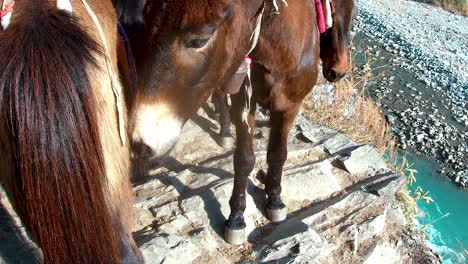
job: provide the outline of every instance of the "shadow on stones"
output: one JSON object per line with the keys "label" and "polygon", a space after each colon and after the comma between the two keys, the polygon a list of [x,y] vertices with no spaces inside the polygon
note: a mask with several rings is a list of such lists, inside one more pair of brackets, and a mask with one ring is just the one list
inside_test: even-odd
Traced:
{"label": "shadow on stones", "polygon": [[[190,198],[194,196],[199,196],[203,201],[205,210],[208,216],[209,224],[216,233],[221,237],[223,237],[223,230],[225,218],[221,210],[221,204],[219,203],[211,189],[229,178],[233,178],[233,174],[222,169],[208,167],[204,166],[205,164],[219,160],[225,159],[233,154],[233,150],[226,153],[212,157],[200,163],[199,166],[186,168],[195,174],[209,173],[219,177],[219,179],[201,187],[192,189],[181,181],[175,176],[164,173],[149,177],[146,181],[157,180],[168,186],[173,186],[179,194],[178,202],[179,206],[183,200]],[[160,165],[171,171],[178,168],[184,167],[184,165],[176,159],[172,157],[169,157]],[[138,240],[142,239],[145,240],[145,236],[141,234],[134,234],[139,237]]]}
{"label": "shadow on stones", "polygon": [[[211,189],[225,182],[227,179],[234,178],[233,174],[223,169],[210,167],[206,166],[207,164],[226,159],[233,155],[233,150],[211,157],[199,163],[198,166],[186,166],[173,157],[166,158],[163,163],[157,165],[167,169],[172,172],[181,172],[181,167],[189,170],[194,174],[211,174],[220,178],[198,188],[191,188],[175,176],[167,173],[163,173],[152,176],[148,176],[144,181],[140,181],[138,185],[153,180],[157,180],[168,186],[173,186],[179,194],[178,202],[180,207],[182,201],[198,195],[203,201],[204,205],[204,209],[207,214],[211,228],[222,238],[224,238],[224,223],[226,219],[221,210],[221,205]],[[266,213],[264,209],[266,204],[266,196],[264,190],[255,185],[249,178],[249,183],[246,192],[252,196],[258,210],[266,217]],[[150,241],[154,236],[143,234],[146,232],[142,231],[134,234],[139,244],[144,244],[140,241]]]}
{"label": "shadow on stones", "polygon": [[[369,186],[383,188],[391,181],[395,180],[398,177],[388,177],[395,175],[390,172],[367,178],[348,187],[339,194],[322,201],[313,204],[288,214],[287,221],[279,224],[271,223],[265,225],[257,228],[248,236],[248,241],[252,243],[259,242],[263,242],[265,243],[277,241],[287,238],[306,231],[308,227],[302,220],[325,210],[331,206],[340,202],[356,191],[363,191],[375,195],[374,190],[368,192]],[[268,241],[269,234],[274,234],[274,241]],[[261,238],[266,236],[266,238],[262,239]]]}
{"label": "shadow on stones", "polygon": [[219,142],[217,141],[218,137],[218,133],[216,131],[218,128],[212,121],[198,114],[194,114],[196,115],[190,119],[196,124],[211,137],[214,141],[215,142]]}
{"label": "shadow on stones", "polygon": [[150,233],[145,230],[141,230],[133,233],[133,238],[135,241],[137,245],[137,247],[141,247],[144,244],[148,242],[149,242],[156,237],[165,237],[163,238],[169,237],[169,235],[164,233],[162,233],[156,234],[152,232]]}
{"label": "shadow on stones", "polygon": [[[259,262],[247,262],[242,260],[234,263],[239,264],[259,264],[257,263],[266,264],[283,264],[294,263],[294,257],[293,257],[287,256],[289,257],[284,257],[279,259],[271,260],[273,261]],[[291,252],[291,255],[294,255],[294,252]]]}
{"label": "shadow on stones", "polygon": [[210,119],[216,120],[218,119],[218,115],[215,110],[216,109],[211,108],[208,104],[209,103],[204,103],[201,108],[203,109],[203,110],[207,115]]}

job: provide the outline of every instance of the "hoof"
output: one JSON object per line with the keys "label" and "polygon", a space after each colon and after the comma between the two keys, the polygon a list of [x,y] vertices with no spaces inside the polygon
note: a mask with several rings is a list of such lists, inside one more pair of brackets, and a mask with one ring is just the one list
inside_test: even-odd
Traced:
{"label": "hoof", "polygon": [[225,239],[227,243],[234,245],[239,245],[244,243],[246,239],[245,234],[245,228],[239,229],[232,229],[226,226],[225,227]]}
{"label": "hoof", "polygon": [[232,149],[234,145],[234,139],[231,137],[218,136],[218,145],[223,148],[226,149]]}
{"label": "hoof", "polygon": [[280,209],[267,209],[267,212],[269,220],[274,223],[278,223],[283,221],[286,219],[287,215],[287,208],[284,208]]}

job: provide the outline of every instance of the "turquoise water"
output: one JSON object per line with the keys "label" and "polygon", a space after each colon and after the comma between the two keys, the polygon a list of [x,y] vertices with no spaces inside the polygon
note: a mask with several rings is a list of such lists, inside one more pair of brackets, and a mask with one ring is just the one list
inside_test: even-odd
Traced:
{"label": "turquoise water", "polygon": [[451,264],[468,263],[468,256],[464,249],[468,249],[468,191],[463,190],[443,177],[438,172],[438,166],[435,162],[415,156],[406,155],[409,163],[414,163],[413,168],[418,170],[417,176],[417,182],[410,187],[420,186],[425,190],[431,191],[428,195],[433,198],[435,202],[427,204],[426,202],[420,201],[418,205],[425,213],[425,215],[416,219],[418,225],[423,226],[429,224],[425,230],[428,235],[431,248],[440,254],[444,261],[443,264]]}

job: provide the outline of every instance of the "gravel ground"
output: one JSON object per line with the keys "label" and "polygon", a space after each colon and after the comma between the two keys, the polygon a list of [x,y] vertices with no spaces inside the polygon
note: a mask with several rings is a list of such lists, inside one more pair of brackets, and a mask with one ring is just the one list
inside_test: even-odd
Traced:
{"label": "gravel ground", "polygon": [[373,74],[381,74],[382,78],[376,78],[370,85],[370,95],[379,99],[401,147],[433,158],[441,164],[445,173],[454,181],[464,187],[468,187],[468,70],[468,18],[448,12],[443,9],[412,1],[398,0],[358,0],[359,13],[355,27],[356,63],[362,68],[368,60],[363,54],[365,53],[375,60],[373,67],[379,68]]}

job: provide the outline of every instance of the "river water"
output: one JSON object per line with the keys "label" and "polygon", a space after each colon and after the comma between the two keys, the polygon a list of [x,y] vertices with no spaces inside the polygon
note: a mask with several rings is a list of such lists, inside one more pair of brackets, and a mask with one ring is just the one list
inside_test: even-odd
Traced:
{"label": "river water", "polygon": [[427,194],[434,199],[434,203],[427,203],[421,200],[418,204],[421,209],[425,212],[424,216],[419,217],[415,220],[420,227],[427,225],[425,231],[429,236],[430,247],[441,255],[444,264],[464,264],[468,263],[468,230],[468,191],[463,190],[439,174],[439,166],[434,162],[415,155],[407,155],[408,163],[414,163],[413,168],[418,170],[416,183],[413,184],[412,188],[419,186],[431,193]]}

